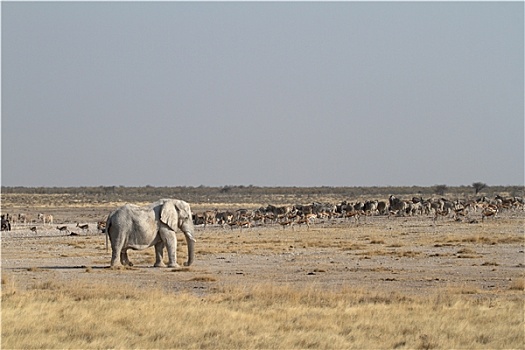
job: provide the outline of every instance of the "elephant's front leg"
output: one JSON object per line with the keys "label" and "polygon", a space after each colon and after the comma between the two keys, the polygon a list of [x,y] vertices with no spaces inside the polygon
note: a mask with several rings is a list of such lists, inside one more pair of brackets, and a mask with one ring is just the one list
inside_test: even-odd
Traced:
{"label": "elephant's front leg", "polygon": [[176,259],[177,241],[175,231],[169,229],[163,226],[159,231],[162,242],[166,246],[168,254],[168,267],[179,267]]}
{"label": "elephant's front leg", "polygon": [[165,267],[165,265],[163,261],[163,254],[164,246],[164,242],[161,241],[155,244],[155,254],[156,258],[155,262],[154,267]]}

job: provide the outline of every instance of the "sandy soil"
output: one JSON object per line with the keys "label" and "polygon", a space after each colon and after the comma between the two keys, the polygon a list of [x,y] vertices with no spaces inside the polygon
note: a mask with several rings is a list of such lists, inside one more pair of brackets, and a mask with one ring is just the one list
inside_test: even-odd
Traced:
{"label": "sandy soil", "polygon": [[[464,294],[516,293],[516,284],[522,281],[525,263],[524,244],[524,224],[525,212],[507,212],[496,218],[472,224],[466,221],[456,223],[452,218],[441,219],[435,225],[429,217],[372,217],[358,225],[351,221],[336,220],[328,222],[317,223],[309,229],[302,227],[282,229],[279,224],[249,229],[196,228],[196,261],[191,267],[178,269],[164,268],[153,268],[154,247],[140,252],[130,251],[129,256],[136,266],[124,269],[109,269],[110,252],[106,251],[104,234],[95,231],[96,221],[108,211],[104,208],[55,208],[55,225],[49,226],[39,225],[36,235],[23,225],[15,226],[11,232],[2,232],[2,251],[1,262],[2,274],[16,283],[17,288],[26,289],[41,283],[49,282],[94,284],[104,282],[130,284],[139,287],[159,287],[171,291],[186,291],[202,295],[231,285],[249,286],[261,283],[287,284],[301,287],[314,284],[328,288],[359,287],[411,294],[429,294],[444,289],[455,289]],[[57,222],[70,220],[67,226],[78,235],[72,236],[56,230]],[[180,234],[178,259],[181,265],[186,256],[186,247]],[[91,232],[81,232],[72,222],[90,223]]]}

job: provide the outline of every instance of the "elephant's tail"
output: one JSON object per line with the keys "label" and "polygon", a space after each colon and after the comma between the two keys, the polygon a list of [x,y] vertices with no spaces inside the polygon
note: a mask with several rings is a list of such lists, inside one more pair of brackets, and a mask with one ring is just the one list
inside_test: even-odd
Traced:
{"label": "elephant's tail", "polygon": [[108,243],[109,236],[109,232],[111,227],[111,221],[109,216],[106,223],[105,238],[106,252],[109,252]]}

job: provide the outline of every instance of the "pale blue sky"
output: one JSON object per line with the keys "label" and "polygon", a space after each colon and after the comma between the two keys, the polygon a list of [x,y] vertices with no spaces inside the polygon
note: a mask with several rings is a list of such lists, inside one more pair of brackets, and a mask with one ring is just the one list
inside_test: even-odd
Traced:
{"label": "pale blue sky", "polygon": [[203,185],[309,186],[470,185],[477,180],[492,185],[524,185],[524,2],[303,2],[299,3],[261,2],[250,3],[168,2],[2,2],[2,186],[87,186],[110,185],[196,186]]}

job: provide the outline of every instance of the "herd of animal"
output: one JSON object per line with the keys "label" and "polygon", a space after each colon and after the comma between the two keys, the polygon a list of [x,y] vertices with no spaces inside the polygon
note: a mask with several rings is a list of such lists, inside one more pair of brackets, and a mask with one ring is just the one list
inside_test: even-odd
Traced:
{"label": "herd of animal", "polygon": [[193,213],[194,224],[203,226],[216,225],[233,228],[237,227],[241,228],[271,224],[278,224],[284,227],[305,224],[308,228],[312,224],[321,220],[338,219],[352,219],[358,224],[361,217],[376,216],[395,216],[399,217],[423,215],[431,217],[434,221],[441,217],[449,217],[458,221],[469,220],[469,222],[476,222],[475,215],[481,215],[481,221],[488,217],[494,217],[503,210],[525,210],[525,205],[523,197],[509,197],[505,198],[498,195],[491,199],[487,197],[481,197],[471,200],[450,200],[446,198],[432,198],[426,200],[420,197],[414,197],[410,199],[401,199],[392,195],[386,200],[372,200],[352,202],[344,201],[335,204],[315,202],[307,205],[279,206],[270,205],[254,210],[243,209],[223,211],[217,209]]}
{"label": "herd of animal", "polygon": [[[484,196],[473,199],[462,199],[450,200],[446,198],[436,198],[424,199],[420,197],[414,197],[410,199],[400,199],[391,194],[387,200],[343,201],[336,203],[322,203],[316,202],[304,205],[275,206],[271,204],[254,210],[250,209],[224,210],[219,209],[195,212],[191,215],[195,226],[218,226],[234,228],[245,228],[273,224],[280,225],[284,228],[303,224],[309,227],[316,222],[333,219],[351,219],[358,224],[361,217],[378,216],[399,217],[425,215],[435,221],[440,217],[447,217],[459,221],[477,222],[476,217],[481,217],[482,222],[486,217],[494,217],[503,210],[525,210],[525,202],[523,197],[504,197],[497,195],[492,199]],[[53,225],[53,216],[40,213],[36,216],[36,220],[23,212],[15,216],[8,214],[1,214],[1,231],[10,231],[12,225],[29,225],[32,232],[37,233],[38,227],[33,224],[41,223],[45,226]],[[69,225],[56,226],[57,230],[65,234],[78,235]],[[89,224],[83,224],[77,223],[74,228],[84,233],[90,231]],[[97,232],[105,232],[106,220],[97,222]]]}
{"label": "herd of animal", "polygon": [[[30,225],[29,230],[37,235],[38,231],[38,226],[33,225],[40,222],[45,226],[49,226],[53,225],[53,215],[46,215],[41,213],[37,214],[37,220],[33,220],[31,216],[23,213],[13,216],[8,213],[1,215],[1,231],[11,231],[12,225],[23,225],[25,226]],[[61,232],[73,235],[79,235],[76,233],[71,231],[68,226],[57,226],[56,229]],[[89,232],[89,224],[83,224],[77,223],[76,228],[77,228],[84,232]]]}

